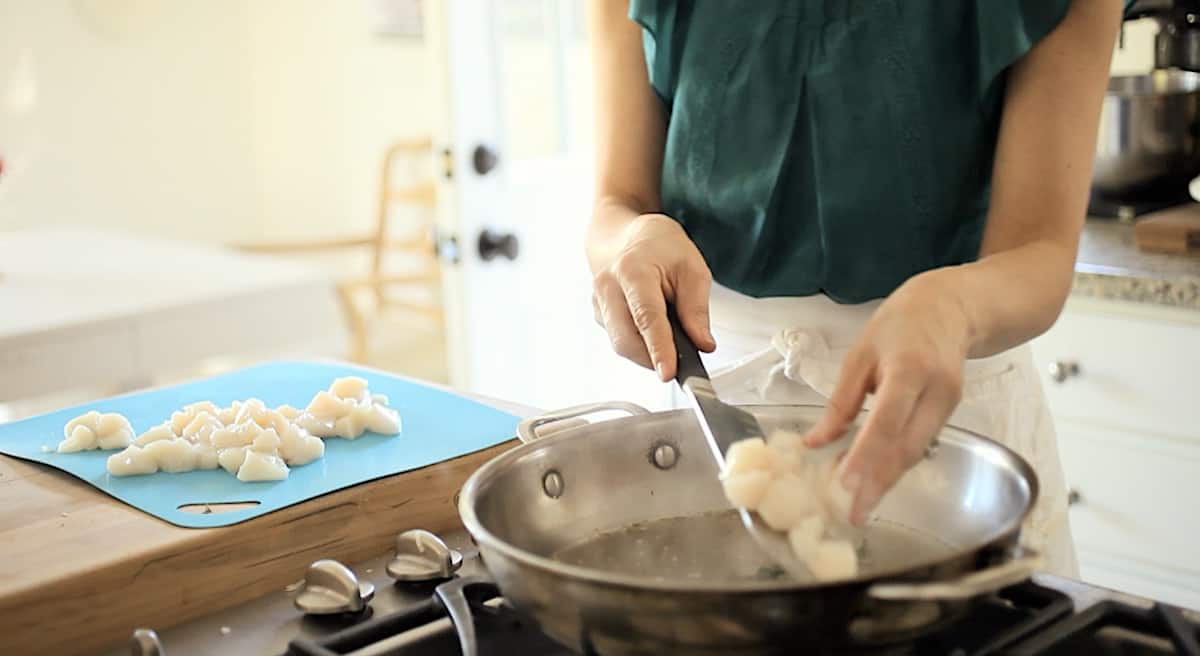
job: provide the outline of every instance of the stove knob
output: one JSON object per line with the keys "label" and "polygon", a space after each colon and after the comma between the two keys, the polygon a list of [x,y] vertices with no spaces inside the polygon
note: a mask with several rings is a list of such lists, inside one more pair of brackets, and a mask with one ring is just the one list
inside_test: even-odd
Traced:
{"label": "stove knob", "polygon": [[133,632],[130,644],[130,652],[131,656],[161,656],[165,653],[160,640],[155,631],[151,629],[139,628]]}
{"label": "stove knob", "polygon": [[451,578],[464,562],[462,553],[449,547],[442,539],[432,532],[420,528],[401,532],[397,539],[396,555],[387,566],[387,572],[392,578],[406,582],[424,582]]}
{"label": "stove knob", "polygon": [[347,567],[338,561],[325,559],[316,561],[309,566],[303,585],[294,600],[295,606],[304,613],[314,615],[321,615],[362,612],[374,595],[374,585],[369,582],[359,582],[355,574]]}

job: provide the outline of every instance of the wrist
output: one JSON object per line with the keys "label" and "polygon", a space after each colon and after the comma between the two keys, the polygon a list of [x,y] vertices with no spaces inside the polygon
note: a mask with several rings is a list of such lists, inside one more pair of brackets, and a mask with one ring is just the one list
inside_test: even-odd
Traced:
{"label": "wrist", "polygon": [[953,338],[966,358],[976,351],[983,340],[985,332],[980,324],[978,316],[967,292],[966,278],[969,272],[963,265],[935,269],[916,275],[904,283],[899,290],[924,300],[923,305],[929,307],[933,314]]}

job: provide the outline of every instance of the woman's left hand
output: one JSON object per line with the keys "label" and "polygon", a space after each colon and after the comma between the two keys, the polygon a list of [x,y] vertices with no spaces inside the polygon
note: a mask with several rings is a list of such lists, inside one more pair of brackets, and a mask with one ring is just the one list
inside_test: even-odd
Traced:
{"label": "woman's left hand", "polygon": [[809,446],[819,446],[837,440],[856,419],[868,394],[874,394],[873,406],[841,466],[841,482],[853,499],[850,520],[861,525],[883,496],[907,470],[922,460],[930,443],[945,424],[961,398],[963,369],[969,348],[971,329],[966,315],[951,286],[943,283],[943,276],[952,272],[944,269],[921,274],[909,280],[884,301],[868,323],[842,365],[839,378],[822,418],[805,436]]}

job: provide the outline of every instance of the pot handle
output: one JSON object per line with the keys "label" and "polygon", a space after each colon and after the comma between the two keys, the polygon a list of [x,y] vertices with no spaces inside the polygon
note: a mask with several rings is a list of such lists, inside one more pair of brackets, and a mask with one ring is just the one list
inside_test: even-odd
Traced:
{"label": "pot handle", "polygon": [[871,598],[892,601],[945,601],[962,600],[993,592],[1028,579],[1045,564],[1041,554],[1029,548],[1023,548],[1010,559],[1004,562],[963,576],[957,579],[922,582],[900,582],[878,583],[869,587],[867,593]]}
{"label": "pot handle", "polygon": [[[566,420],[574,419],[599,412],[614,411],[625,412],[632,416],[649,414],[649,410],[633,403],[616,401],[579,405],[522,420],[517,427],[517,437],[524,443],[529,443],[545,436],[537,434],[537,429],[546,425]],[[586,423],[580,420],[562,428],[570,428]]]}

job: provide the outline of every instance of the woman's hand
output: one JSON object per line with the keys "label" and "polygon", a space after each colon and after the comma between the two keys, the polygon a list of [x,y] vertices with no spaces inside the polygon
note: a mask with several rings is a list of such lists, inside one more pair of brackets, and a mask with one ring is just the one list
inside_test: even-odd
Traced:
{"label": "woman's hand", "polygon": [[709,294],[711,286],[711,274],[702,256],[678,222],[663,214],[643,214],[630,221],[625,230],[623,244],[609,263],[596,272],[593,282],[593,303],[596,319],[607,331],[614,349],[618,354],[643,366],[654,369],[664,382],[675,376],[676,358],[672,332],[667,317],[667,303],[674,303],[683,326],[701,351],[710,352],[716,347],[709,326]]}
{"label": "woman's hand", "polygon": [[850,520],[859,525],[904,473],[921,460],[935,435],[940,431],[960,400],[964,362],[968,353],[971,331],[968,318],[951,285],[943,283],[952,270],[943,269],[916,276],[900,287],[878,309],[843,362],[837,384],[823,416],[805,437],[810,446],[824,445],[839,438],[857,417],[867,394],[875,394],[874,405],[842,464],[841,482],[853,499]]}

